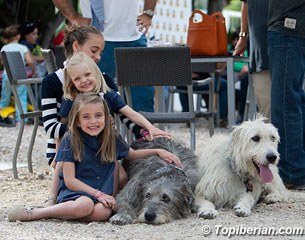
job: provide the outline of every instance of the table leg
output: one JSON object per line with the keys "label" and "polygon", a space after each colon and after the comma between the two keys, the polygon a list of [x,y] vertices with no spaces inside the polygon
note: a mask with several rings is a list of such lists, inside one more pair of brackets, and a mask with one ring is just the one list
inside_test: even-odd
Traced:
{"label": "table leg", "polygon": [[235,118],[235,96],[234,77],[234,62],[232,57],[228,57],[227,60],[227,87],[228,105],[228,126],[230,130],[235,123],[236,123]]}

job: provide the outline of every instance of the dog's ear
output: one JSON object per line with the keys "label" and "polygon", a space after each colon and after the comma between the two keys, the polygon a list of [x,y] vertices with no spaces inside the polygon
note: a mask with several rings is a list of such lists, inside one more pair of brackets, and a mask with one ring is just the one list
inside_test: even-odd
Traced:
{"label": "dog's ear", "polygon": [[242,127],[240,126],[234,126],[234,127],[230,135],[230,140],[226,150],[226,157],[229,161],[231,166],[233,169],[236,168],[236,158],[235,160],[236,155],[236,151],[238,152],[242,146],[240,143],[241,139],[242,131]]}
{"label": "dog's ear", "polygon": [[146,183],[142,182],[144,181],[136,180],[133,179],[129,181],[128,184],[122,191],[125,191],[133,193],[138,193],[136,194],[127,194],[128,197],[127,197],[126,201],[128,202],[135,208],[141,203],[144,197],[144,192],[146,188]]}
{"label": "dog's ear", "polygon": [[239,126],[234,126],[231,133],[231,139],[229,145],[235,145],[240,138],[242,133],[242,128],[239,124]]}
{"label": "dog's ear", "polygon": [[186,204],[184,204],[188,207],[185,209],[188,209],[188,211],[186,214],[190,213],[189,211],[191,211],[194,207],[194,197],[192,192],[186,191],[186,193],[184,195],[184,200]]}

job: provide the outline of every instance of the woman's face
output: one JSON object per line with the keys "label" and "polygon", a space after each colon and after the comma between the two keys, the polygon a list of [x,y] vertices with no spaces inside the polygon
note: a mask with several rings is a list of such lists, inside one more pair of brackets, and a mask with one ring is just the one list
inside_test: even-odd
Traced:
{"label": "woman's face", "polygon": [[36,27],[33,32],[30,33],[25,35],[25,38],[26,42],[32,45],[36,44],[38,37],[38,30]]}
{"label": "woman's face", "polygon": [[75,49],[74,47],[74,52],[78,51],[82,52],[86,54],[91,58],[97,63],[99,62],[101,54],[104,48],[104,40],[102,36],[100,35],[94,34],[90,34],[90,38],[82,45],[78,45],[77,43]]}

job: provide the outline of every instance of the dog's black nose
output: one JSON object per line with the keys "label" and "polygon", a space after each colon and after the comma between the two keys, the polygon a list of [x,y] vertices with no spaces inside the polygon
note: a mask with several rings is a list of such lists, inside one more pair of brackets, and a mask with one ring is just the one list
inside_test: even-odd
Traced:
{"label": "dog's black nose", "polygon": [[145,215],[145,219],[149,222],[151,222],[155,220],[156,216],[155,212],[146,212]]}
{"label": "dog's black nose", "polygon": [[272,164],[276,161],[277,157],[276,155],[272,153],[268,153],[266,156],[266,157],[268,161],[268,162],[272,163]]}

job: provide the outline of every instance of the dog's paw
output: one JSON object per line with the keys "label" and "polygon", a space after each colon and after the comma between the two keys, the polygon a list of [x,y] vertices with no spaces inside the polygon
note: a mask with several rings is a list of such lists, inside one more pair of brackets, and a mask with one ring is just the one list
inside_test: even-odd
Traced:
{"label": "dog's paw", "polygon": [[123,225],[132,224],[133,222],[133,218],[129,215],[120,214],[116,214],[109,219],[109,220],[112,224],[119,225]]}
{"label": "dog's paw", "polygon": [[217,217],[218,215],[218,214],[217,210],[213,209],[209,210],[205,210],[199,213],[198,212],[198,216],[201,218],[208,219],[213,219]]}
{"label": "dog's paw", "polygon": [[284,200],[283,197],[277,194],[272,193],[270,194],[269,194],[266,196],[265,197],[263,200],[264,203],[269,204],[270,204],[283,201]]}
{"label": "dog's paw", "polygon": [[251,209],[245,207],[239,206],[235,206],[233,209],[235,214],[239,217],[246,217],[250,215],[251,213]]}

